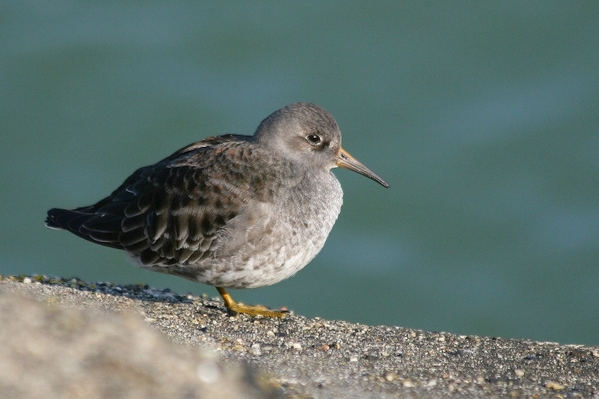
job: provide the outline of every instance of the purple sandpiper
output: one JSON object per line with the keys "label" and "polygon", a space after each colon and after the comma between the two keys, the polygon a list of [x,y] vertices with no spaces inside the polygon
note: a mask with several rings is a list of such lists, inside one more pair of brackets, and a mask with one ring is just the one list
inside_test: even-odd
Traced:
{"label": "purple sandpiper", "polygon": [[354,158],[341,147],[341,133],[335,120],[326,110],[309,103],[296,103],[277,110],[261,122],[253,136],[227,134],[208,138],[185,147],[155,164],[138,169],[107,197],[93,205],[70,210],[52,209],[48,211],[46,225],[51,228],[67,230],[84,239],[105,246],[125,250],[141,268],[174,275],[216,287],[230,314],[244,313],[252,316],[283,317],[287,312],[236,303],[224,289],[254,288],[271,285],[292,276],[310,262],[322,248],[340,212],[343,193],[339,182],[330,170],[338,166],[357,172],[389,188],[385,181]]}

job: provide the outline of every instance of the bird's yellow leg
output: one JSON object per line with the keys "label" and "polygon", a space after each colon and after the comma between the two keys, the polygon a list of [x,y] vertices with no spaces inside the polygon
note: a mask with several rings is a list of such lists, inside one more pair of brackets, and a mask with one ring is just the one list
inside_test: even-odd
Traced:
{"label": "bird's yellow leg", "polygon": [[229,314],[234,315],[241,313],[254,317],[258,315],[261,315],[265,317],[273,317],[282,318],[286,316],[288,312],[284,311],[275,311],[261,305],[254,305],[254,306],[239,304],[235,302],[231,296],[227,293],[225,289],[220,287],[216,287],[216,288],[224,301]]}

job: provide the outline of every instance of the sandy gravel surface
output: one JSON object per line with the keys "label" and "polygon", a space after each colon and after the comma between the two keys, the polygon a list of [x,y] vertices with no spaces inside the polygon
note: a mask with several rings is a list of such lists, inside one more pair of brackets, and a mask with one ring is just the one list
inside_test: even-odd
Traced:
{"label": "sandy gravel surface", "polygon": [[[84,381],[92,386],[97,383],[96,396],[76,395],[68,397],[111,397],[104,394],[116,389],[127,398],[168,396],[172,398],[217,397],[210,395],[214,392],[221,397],[374,398],[416,397],[420,398],[465,397],[551,398],[599,397],[599,347],[595,347],[426,332],[393,326],[372,326],[291,315],[284,320],[227,316],[220,298],[184,296],[139,285],[123,286],[35,276],[0,278],[0,339],[0,371],[23,359],[23,342],[37,342],[56,336],[57,340],[45,345],[38,345],[39,359],[34,375],[28,375],[24,364],[21,382],[61,379],[63,389],[69,388],[69,378],[80,378],[70,384],[77,387]],[[0,391],[20,382],[16,373],[11,381],[0,377]],[[54,323],[64,313],[79,321],[71,323]],[[101,359],[104,375],[91,361]],[[64,362],[66,370],[78,369],[77,373],[59,373]],[[53,361],[45,369],[44,350]],[[103,338],[88,338],[99,330],[104,333]],[[49,388],[45,396],[21,396],[26,397],[53,397]],[[107,353],[122,357],[110,360]],[[169,389],[161,395],[158,389]],[[26,309],[17,311],[22,304]]]}

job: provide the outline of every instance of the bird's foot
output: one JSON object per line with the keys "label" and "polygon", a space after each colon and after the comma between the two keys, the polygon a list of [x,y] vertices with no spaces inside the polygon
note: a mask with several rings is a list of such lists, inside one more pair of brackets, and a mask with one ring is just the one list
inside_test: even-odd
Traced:
{"label": "bird's foot", "polygon": [[245,305],[236,303],[230,306],[227,306],[227,310],[230,315],[234,316],[240,313],[246,314],[253,317],[260,315],[265,317],[278,318],[284,318],[289,313],[286,311],[280,311],[272,310],[264,306],[260,305]]}
{"label": "bird's foot", "polygon": [[272,310],[264,306],[260,305],[246,305],[240,304],[235,302],[229,294],[224,289],[220,287],[216,287],[219,293],[223,299],[228,312],[230,315],[234,316],[241,313],[246,314],[253,317],[260,315],[264,317],[279,318],[284,318],[290,312],[286,311],[280,311]]}

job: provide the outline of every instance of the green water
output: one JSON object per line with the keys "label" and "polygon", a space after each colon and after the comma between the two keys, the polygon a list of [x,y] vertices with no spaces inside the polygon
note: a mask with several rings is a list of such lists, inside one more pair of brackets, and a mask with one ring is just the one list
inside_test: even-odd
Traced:
{"label": "green water", "polygon": [[344,134],[344,148],[392,184],[389,191],[360,176],[344,170],[335,171],[346,191],[342,214],[321,254],[295,277],[269,288],[231,292],[237,300],[276,307],[285,305],[303,315],[450,332],[599,345],[599,2],[594,1],[408,2],[211,2],[204,4],[175,2],[0,2],[0,124],[1,206],[0,274],[36,273],[119,283],[141,282],[179,292],[216,295],[214,288],[134,268],[123,253],[91,244],[66,233],[48,230],[42,224],[47,208],[88,205],[108,194],[137,167],[154,162],[189,143],[211,135],[229,132],[251,134],[261,119],[279,107],[297,101],[312,101],[334,114]]}

